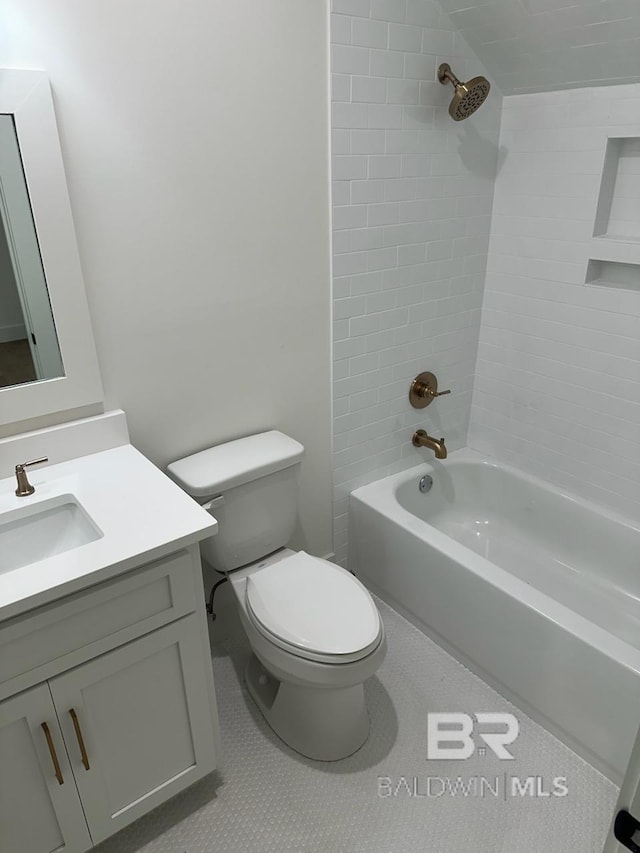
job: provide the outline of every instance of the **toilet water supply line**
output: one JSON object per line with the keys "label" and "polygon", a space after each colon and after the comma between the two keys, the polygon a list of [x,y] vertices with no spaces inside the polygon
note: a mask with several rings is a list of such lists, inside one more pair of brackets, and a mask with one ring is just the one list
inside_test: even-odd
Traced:
{"label": "toilet water supply line", "polygon": [[226,576],[220,580],[215,583],[211,590],[208,601],[206,604],[206,609],[211,616],[213,622],[216,618],[216,614],[213,608],[214,600],[215,593],[219,586],[223,584],[228,581],[228,577]]}

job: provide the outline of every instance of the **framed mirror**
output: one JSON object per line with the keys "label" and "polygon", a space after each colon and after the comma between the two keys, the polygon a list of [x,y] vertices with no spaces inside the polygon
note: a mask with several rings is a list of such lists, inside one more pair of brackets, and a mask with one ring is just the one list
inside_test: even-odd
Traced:
{"label": "framed mirror", "polygon": [[102,403],[102,387],[82,276],[49,83],[45,74],[37,71],[0,70],[0,427],[21,422]]}
{"label": "framed mirror", "polygon": [[13,117],[5,114],[0,116],[0,243],[0,387],[4,388],[32,381],[57,378],[64,375],[63,365],[27,189]]}

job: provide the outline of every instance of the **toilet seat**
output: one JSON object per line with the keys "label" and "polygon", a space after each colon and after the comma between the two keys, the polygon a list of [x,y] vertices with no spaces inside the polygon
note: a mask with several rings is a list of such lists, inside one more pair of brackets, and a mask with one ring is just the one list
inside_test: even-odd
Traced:
{"label": "toilet seat", "polygon": [[248,575],[245,590],[246,611],[254,627],[273,644],[294,655],[315,661],[334,664],[348,663],[362,659],[376,649],[382,638],[382,627],[377,608],[366,588],[350,573],[332,563],[298,552],[258,570]]}

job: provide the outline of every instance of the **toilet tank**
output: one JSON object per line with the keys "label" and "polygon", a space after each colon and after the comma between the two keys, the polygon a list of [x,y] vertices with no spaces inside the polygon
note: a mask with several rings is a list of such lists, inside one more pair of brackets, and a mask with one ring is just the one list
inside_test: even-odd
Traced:
{"label": "toilet tank", "polygon": [[200,543],[202,557],[219,572],[227,572],[252,562],[286,545],[292,536],[297,514],[298,492],[298,472],[304,449],[300,443],[278,431],[272,430],[221,444],[172,463],[166,468],[172,479],[209,511],[218,521],[218,533]]}

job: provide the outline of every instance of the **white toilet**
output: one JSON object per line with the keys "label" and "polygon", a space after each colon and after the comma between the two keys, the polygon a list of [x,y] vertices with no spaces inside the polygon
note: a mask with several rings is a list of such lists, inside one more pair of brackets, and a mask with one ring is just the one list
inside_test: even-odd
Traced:
{"label": "white toilet", "polygon": [[369,725],[362,682],[375,673],[387,653],[383,623],[369,592],[353,575],[332,563],[285,547],[293,532],[297,514],[297,472],[305,449],[300,443],[278,431],[270,431],[219,445],[168,465],[168,473],[186,491],[214,515],[220,525],[217,534],[201,543],[202,557],[220,573],[228,573],[245,630],[254,654],[247,668],[246,679],[250,694],[275,733],[295,750],[310,758],[328,761],[344,758],[357,750],[367,740]]}

